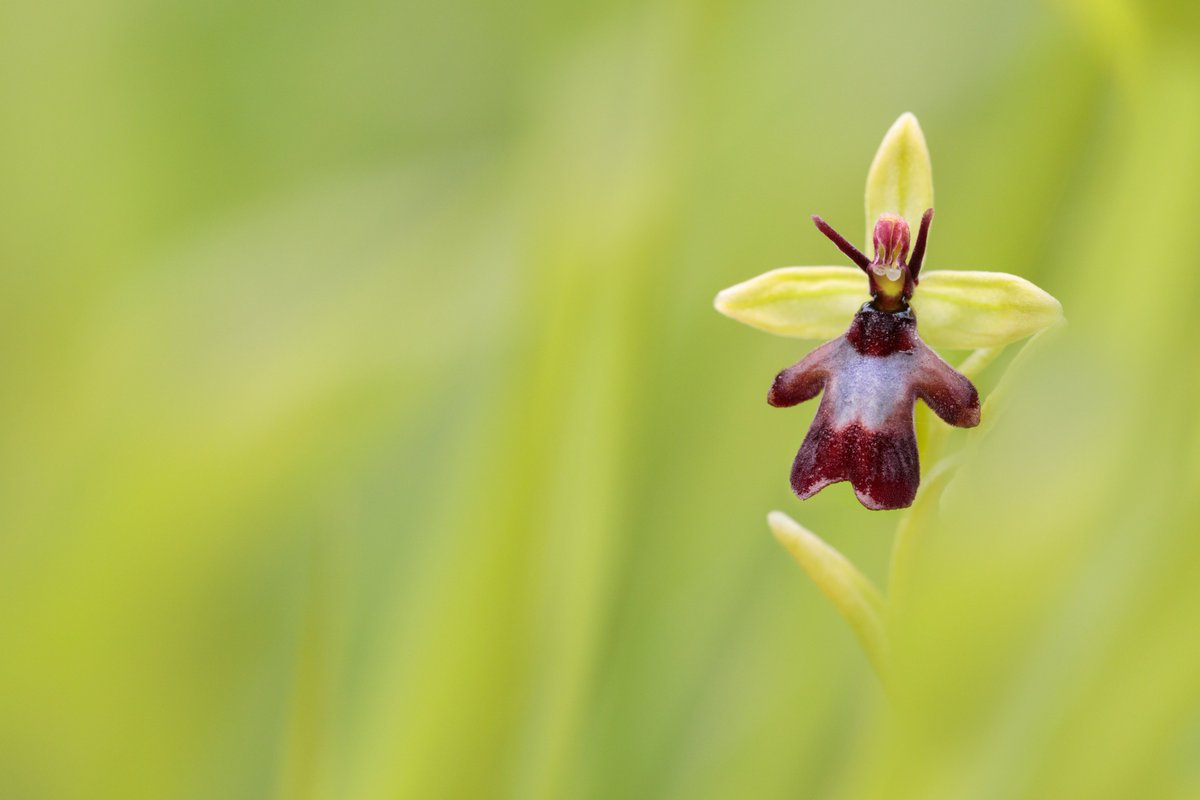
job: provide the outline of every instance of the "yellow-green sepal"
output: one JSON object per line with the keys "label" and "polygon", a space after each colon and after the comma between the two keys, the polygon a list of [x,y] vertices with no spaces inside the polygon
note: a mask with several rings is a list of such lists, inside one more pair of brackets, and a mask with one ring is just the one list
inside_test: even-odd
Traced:
{"label": "yellow-green sepal", "polygon": [[773,270],[721,291],[714,301],[715,308],[723,314],[752,327],[774,334],[803,339],[828,340],[844,332],[853,316],[870,297],[867,292],[867,280],[859,269],[831,266],[808,267],[787,267]]}
{"label": "yellow-green sepal", "polygon": [[1008,273],[983,271],[935,270],[921,273],[919,287],[911,301],[921,337],[932,346],[947,349],[969,349],[1002,347],[1060,323],[1064,320],[1062,307],[1058,300],[1028,280]]}
{"label": "yellow-green sepal", "polygon": [[[1004,272],[937,270],[923,273],[912,303],[921,337],[932,346],[945,349],[999,348],[1063,321],[1062,304],[1030,281]],[[861,271],[847,267],[820,266],[816,267],[790,267],[773,270],[719,292],[714,303],[717,310],[733,319],[769,333],[803,339],[826,340],[842,334],[861,305],[869,299]]]}
{"label": "yellow-green sepal", "polygon": [[913,232],[918,231],[922,214],[933,205],[933,188],[931,162],[925,138],[916,117],[906,112],[900,116],[886,133],[875,155],[868,173],[865,196],[866,222],[866,252],[871,253],[873,227],[882,214],[895,214],[904,218]]}

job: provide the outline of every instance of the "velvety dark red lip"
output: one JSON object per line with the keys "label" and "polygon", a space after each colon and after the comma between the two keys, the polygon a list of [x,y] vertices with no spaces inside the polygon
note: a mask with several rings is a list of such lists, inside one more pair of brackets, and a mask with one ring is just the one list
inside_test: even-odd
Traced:
{"label": "velvety dark red lip", "polygon": [[872,430],[860,424],[852,424],[836,429],[825,422],[812,426],[793,463],[791,481],[794,492],[802,499],[808,498],[825,486],[840,481],[850,481],[859,500],[866,507],[874,511],[908,507],[913,502],[919,485],[919,460],[915,436],[911,425],[902,430]]}
{"label": "velvety dark red lip", "polygon": [[768,394],[768,403],[778,407],[793,406],[824,392],[814,421],[792,465],[791,488],[804,500],[833,482],[850,481],[861,504],[876,511],[911,506],[920,482],[919,463],[913,420],[914,404],[919,397],[947,423],[968,428],[979,423],[979,400],[976,388],[920,339],[914,314],[908,309],[896,312],[879,311],[868,302],[856,315],[845,335],[824,344],[777,376]]}

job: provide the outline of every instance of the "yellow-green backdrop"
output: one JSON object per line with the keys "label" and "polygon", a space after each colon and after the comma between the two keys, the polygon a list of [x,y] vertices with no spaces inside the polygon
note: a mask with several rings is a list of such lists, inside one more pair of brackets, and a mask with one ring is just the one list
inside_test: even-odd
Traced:
{"label": "yellow-green backdrop", "polygon": [[[1200,6],[1130,0],[842,2],[519,2],[7,0],[0,20],[0,798],[327,798],[334,800],[477,798],[945,798],[1200,798],[1200,359]],[[787,470],[813,409],[773,410],[763,401],[771,377],[814,344],[769,337],[716,315],[714,292],[774,266],[842,262],[806,220],[811,212],[857,232],[868,159],[899,112],[918,113],[932,152],[938,212],[927,268],[1001,269],[1032,279],[1062,300],[1071,327],[1027,369],[928,536],[911,613],[896,632],[896,694],[887,701],[848,629],[766,531],[765,512],[783,508],[883,582],[895,515],[863,511],[844,484],[802,504],[789,493]]]}

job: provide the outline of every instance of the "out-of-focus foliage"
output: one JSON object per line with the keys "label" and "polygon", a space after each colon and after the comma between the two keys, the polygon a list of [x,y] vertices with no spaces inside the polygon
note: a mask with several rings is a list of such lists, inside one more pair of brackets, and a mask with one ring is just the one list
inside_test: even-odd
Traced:
{"label": "out-of-focus foliage", "polygon": [[[319,5],[14,0],[0,7],[0,653],[0,798],[918,798],[1182,798],[1200,795],[1200,443],[1194,226],[1200,207],[1200,18],[1185,2],[805,3],[393,3],[365,0]],[[1029,278],[1062,300],[1071,328],[1017,372],[922,535],[892,647],[891,711],[848,629],[763,528],[764,512],[782,507],[883,584],[893,517],[862,511],[844,485],[801,504],[789,496],[787,468],[814,409],[772,410],[763,400],[774,373],[803,355],[803,343],[760,335],[711,311],[714,292],[774,267],[831,260],[808,214],[851,228],[861,218],[864,158],[902,110],[919,114],[938,172],[931,268],[1003,270]]]}

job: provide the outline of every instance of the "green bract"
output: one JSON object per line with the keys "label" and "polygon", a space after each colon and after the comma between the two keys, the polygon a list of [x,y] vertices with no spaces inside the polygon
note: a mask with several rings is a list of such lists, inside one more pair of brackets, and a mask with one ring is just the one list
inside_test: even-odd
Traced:
{"label": "green bract", "polygon": [[851,626],[876,670],[882,675],[885,669],[887,645],[883,626],[884,602],[881,592],[848,559],[813,533],[783,512],[773,511],[768,514],[768,524],[777,539],[808,574],[821,591],[834,605]]}

